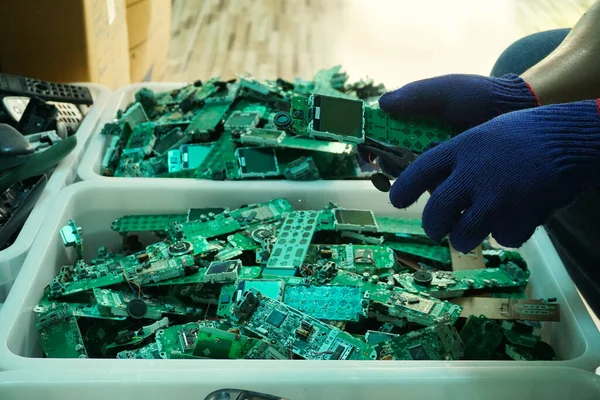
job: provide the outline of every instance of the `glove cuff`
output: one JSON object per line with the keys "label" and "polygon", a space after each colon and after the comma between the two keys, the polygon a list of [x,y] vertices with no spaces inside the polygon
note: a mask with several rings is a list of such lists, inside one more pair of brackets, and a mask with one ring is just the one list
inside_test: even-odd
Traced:
{"label": "glove cuff", "polygon": [[516,74],[506,74],[500,78],[494,79],[494,84],[493,91],[496,96],[496,100],[498,107],[506,112],[506,108],[511,108],[512,111],[536,107],[541,105],[537,96],[529,84]]}
{"label": "glove cuff", "polygon": [[555,162],[569,170],[575,167],[585,176],[589,176],[596,183],[600,183],[600,99],[563,104],[559,104],[540,108],[548,125],[547,133],[550,137],[548,143],[554,148]]}

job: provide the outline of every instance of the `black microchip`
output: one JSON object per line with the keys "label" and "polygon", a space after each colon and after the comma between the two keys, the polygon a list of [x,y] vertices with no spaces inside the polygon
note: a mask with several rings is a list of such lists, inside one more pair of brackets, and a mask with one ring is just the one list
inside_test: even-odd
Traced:
{"label": "black microchip", "polygon": [[418,345],[408,349],[410,355],[413,360],[428,360],[430,359],[426,352],[424,347],[422,346],[424,345]]}
{"label": "black microchip", "polygon": [[359,138],[363,138],[363,102],[359,100],[346,99],[319,95],[315,95],[313,99],[314,118],[313,123],[313,129],[316,131],[332,133],[338,135]]}
{"label": "black microchip", "polygon": [[363,210],[336,209],[334,213],[335,220],[339,224],[346,224],[366,226],[372,226],[376,225],[372,211]]}
{"label": "black microchip", "polygon": [[287,316],[288,315],[278,310],[273,310],[267,319],[267,322],[276,327],[280,327],[283,322]]}
{"label": "black microchip", "polygon": [[335,360],[339,360],[346,347],[342,345],[338,345],[331,355],[330,359]]}

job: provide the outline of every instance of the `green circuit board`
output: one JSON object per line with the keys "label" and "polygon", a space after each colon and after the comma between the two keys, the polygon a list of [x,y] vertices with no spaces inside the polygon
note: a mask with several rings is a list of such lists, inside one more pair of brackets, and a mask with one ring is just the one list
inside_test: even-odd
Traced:
{"label": "green circuit board", "polygon": [[506,264],[501,264],[499,268],[488,268],[477,270],[465,270],[453,271],[421,272],[420,275],[425,274],[425,279],[421,276],[421,281],[415,281],[414,274],[405,273],[395,275],[394,278],[403,288],[415,293],[426,293],[434,297],[443,299],[463,296],[465,292],[470,291],[482,290],[492,288],[513,289],[525,286],[528,281],[528,271],[524,271],[513,263],[509,262]]}
{"label": "green circuit board", "polygon": [[[310,81],[299,79],[289,82],[281,79],[260,81],[248,75],[239,76],[238,80],[222,81],[217,77],[204,82],[198,81],[180,88],[164,92],[155,92],[145,87],[136,93],[134,102],[118,112],[114,121],[106,124],[102,132],[107,138],[108,145],[102,162],[101,173],[106,176],[150,178],[154,177],[222,180],[265,179],[313,180],[318,179],[363,179],[372,175],[373,165],[359,160],[356,146],[364,141],[367,136],[404,147],[419,154],[432,142],[450,139],[451,131],[431,118],[410,118],[399,120],[390,117],[371,105],[385,90],[385,86],[366,80],[349,83],[347,74],[337,67],[319,71]],[[288,164],[306,156],[314,162],[310,174],[283,173]],[[263,151],[267,151],[272,157],[257,157]],[[327,155],[344,156],[332,159]]]}
{"label": "green circuit board", "polygon": [[[396,360],[514,359],[521,360],[555,359],[552,348],[540,338],[541,325],[560,321],[560,309],[553,299],[528,299],[524,295],[530,274],[525,261],[516,252],[497,248],[487,240],[482,246],[481,269],[467,269],[455,260],[450,261],[448,245],[434,243],[423,234],[420,221],[378,216],[368,209],[348,209],[332,202],[322,208],[296,208],[283,198],[234,208],[214,207],[210,208],[170,209],[166,214],[128,214],[106,223],[106,232],[115,231],[122,237],[119,245],[97,247],[93,260],[84,257],[85,228],[71,220],[58,233],[73,263],[60,267],[33,311],[37,317],[44,352],[48,357],[142,359],[225,359]],[[255,97],[285,98],[274,86],[246,82]],[[168,117],[174,100],[165,96],[155,104],[143,95],[145,107],[162,107],[147,114]],[[230,128],[256,122],[251,113],[269,112],[259,108],[235,114],[227,123]],[[127,115],[127,129],[145,127],[143,108],[137,107]],[[189,87],[184,97],[193,103],[202,93]]]}
{"label": "green circuit board", "polygon": [[87,358],[88,356],[76,318],[70,310],[67,307],[46,313],[40,316],[36,326],[41,336],[42,346],[46,355],[53,358]]}
{"label": "green circuit board", "polygon": [[262,295],[252,289],[244,293],[243,297],[232,307],[232,320],[243,323],[245,328],[262,337],[276,342],[284,348],[288,348],[294,354],[303,358],[326,360],[347,360],[376,359],[377,355],[372,347],[349,334],[324,323],[282,303]]}
{"label": "green circuit board", "polygon": [[378,344],[375,347],[379,357],[383,359],[394,360],[452,360],[461,359],[464,354],[464,345],[457,331],[451,323],[441,322],[433,326],[414,331]]}

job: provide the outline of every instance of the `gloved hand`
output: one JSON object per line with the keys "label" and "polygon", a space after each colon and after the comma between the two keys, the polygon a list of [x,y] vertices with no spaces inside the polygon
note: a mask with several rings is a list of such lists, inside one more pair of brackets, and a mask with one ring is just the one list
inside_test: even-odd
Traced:
{"label": "gloved hand", "polygon": [[432,239],[439,241],[449,233],[452,245],[459,251],[469,252],[491,233],[500,244],[510,247],[519,247],[532,235],[536,227],[544,223],[554,211],[572,202],[581,192],[600,184],[600,99],[539,107],[505,114],[463,133],[423,154],[401,174],[392,187],[390,194],[391,203],[398,208],[408,207],[428,189],[435,189],[423,212],[423,228]]}
{"label": "gloved hand", "polygon": [[505,113],[538,106],[539,102],[529,85],[516,74],[507,74],[500,78],[494,78],[475,75],[461,75],[455,74],[441,76],[410,83],[394,91],[386,93],[379,100],[380,108],[393,116],[397,117],[417,115],[422,116],[430,116],[442,119],[459,133],[463,131],[488,121],[495,117]]}

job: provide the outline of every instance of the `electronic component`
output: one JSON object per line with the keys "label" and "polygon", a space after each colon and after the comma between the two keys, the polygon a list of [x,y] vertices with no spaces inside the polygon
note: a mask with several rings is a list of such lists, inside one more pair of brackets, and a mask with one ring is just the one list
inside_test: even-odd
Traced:
{"label": "electronic component", "polygon": [[308,131],[310,136],[328,138],[338,140],[342,142],[359,143],[363,142],[365,137],[364,124],[364,106],[362,101],[356,100],[332,97],[318,94],[309,97],[308,102],[311,112],[312,118],[308,125]]}
{"label": "electronic component", "polygon": [[375,348],[381,359],[396,360],[457,360],[462,358],[464,354],[464,346],[458,333],[451,323],[443,322],[442,323],[405,334],[394,338],[388,341],[377,344]]}
{"label": "electronic component", "polygon": [[123,317],[130,317],[136,319],[144,318],[147,319],[158,319],[162,318],[163,314],[184,315],[199,315],[203,312],[200,308],[188,307],[180,301],[174,298],[156,298],[147,296],[139,297],[139,293],[133,293],[129,290],[93,289],[94,297],[100,311],[105,314]]}
{"label": "electronic component", "polygon": [[442,142],[450,139],[452,135],[452,130],[448,127],[432,119],[423,118],[418,116],[400,119],[393,117],[376,107],[370,106],[365,106],[364,111],[364,129],[368,137],[382,141],[393,145],[402,147],[416,153],[421,153],[427,149],[432,142]]}
{"label": "electronic component", "polygon": [[169,324],[169,319],[165,317],[149,325],[144,326],[138,329],[126,329],[118,332],[114,342],[108,344],[104,347],[104,351],[112,352],[115,349],[119,349],[124,347],[137,346],[144,342],[147,339],[152,336],[160,329],[166,328]]}
{"label": "electronic component", "polygon": [[304,181],[313,180],[317,180],[321,179],[320,173],[317,167],[312,158],[308,157],[301,157],[289,163],[284,167],[283,172],[284,176],[289,180],[300,180]]}
{"label": "electronic component", "polygon": [[74,247],[76,251],[76,259],[78,260],[83,259],[83,240],[81,236],[82,232],[82,228],[76,225],[73,220],[69,220],[66,226],[62,227],[60,231],[60,235],[64,245],[67,247]]}
{"label": "electronic component", "polygon": [[269,147],[295,149],[330,153],[337,154],[351,154],[353,150],[352,145],[346,143],[315,140],[310,138],[299,136],[292,136],[280,130],[273,130],[262,128],[249,129],[240,134],[239,140],[241,143]]}
{"label": "electronic component", "polygon": [[203,221],[199,220],[186,222],[181,224],[182,237],[189,239],[198,236],[208,239],[222,235],[229,234],[245,228],[264,223],[269,223],[283,219],[284,214],[293,210],[290,204],[285,199],[277,199],[269,202],[251,205],[232,211],[225,212],[215,216],[211,221]]}
{"label": "electronic component", "polygon": [[[447,130],[429,119],[396,121],[385,114],[381,115],[365,102],[367,94],[379,93],[382,87],[366,81],[345,85],[348,76],[337,67],[317,72],[312,81],[296,80],[290,83],[282,79],[261,81],[248,76],[240,76],[238,83],[234,80],[223,82],[216,77],[198,86],[192,84],[166,92],[155,92],[143,87],[136,93],[135,100],[124,112],[118,111],[117,120],[106,125],[103,132],[112,136],[102,163],[102,173],[109,176],[130,177],[170,177],[219,180],[254,179],[284,175],[286,179],[306,180],[323,179],[366,179],[372,175],[372,171],[362,171],[359,166],[356,145],[381,139],[410,149],[398,148],[398,154],[404,154],[405,163],[410,163],[418,151],[413,148],[451,138]],[[137,142],[145,146],[138,146],[137,150],[123,151],[138,124],[155,123],[154,142],[146,135],[147,142],[136,137]],[[131,162],[131,152],[140,154],[143,147],[145,158]],[[299,157],[306,157],[301,162],[284,167]],[[240,156],[235,156],[240,149],[245,149]]]}
{"label": "electronic component", "polygon": [[6,74],[0,74],[0,94],[5,95],[16,95],[32,97],[37,97],[48,100],[90,105],[94,103],[90,92],[86,87],[74,85],[53,83],[35,79]]}
{"label": "electronic component", "polygon": [[157,348],[160,358],[167,359],[178,359],[199,358],[193,354],[200,327],[206,327],[220,329],[228,329],[232,326],[219,320],[201,320],[203,321],[193,322],[181,325],[175,325],[165,329],[160,330],[156,332],[156,340]]}
{"label": "electronic component", "polygon": [[291,307],[318,319],[324,320],[341,321],[358,321],[361,316],[366,317],[361,304],[363,297],[360,288],[356,287],[332,286],[288,286],[285,290],[284,303]]}
{"label": "electronic component", "polygon": [[200,327],[198,331],[196,341],[194,347],[193,355],[199,357],[217,359],[235,359],[244,358],[249,351],[255,346],[258,341],[257,339],[235,333],[207,327]]}
{"label": "electronic component", "polygon": [[179,171],[198,168],[205,160],[210,153],[214,145],[203,145],[205,144],[191,145],[186,144],[177,149],[168,151],[168,172],[177,172]]}
{"label": "electronic component", "polygon": [[378,277],[374,280],[370,274],[366,273],[361,276],[341,270],[339,269],[329,284],[344,286],[355,286],[361,288],[362,293],[368,293],[374,308],[378,304],[387,315],[400,319],[404,319],[421,325],[430,326],[439,322],[444,318],[448,318],[454,323],[460,315],[462,308],[461,306],[426,296],[409,292],[396,286],[391,285],[378,282]]}
{"label": "electronic component", "polygon": [[248,279],[244,280],[240,279],[237,286],[237,293],[239,297],[241,294],[250,289],[254,289],[264,295],[279,301],[282,301],[284,297],[284,281],[280,279]]}
{"label": "electronic component", "polygon": [[467,291],[486,289],[490,291],[499,291],[503,289],[512,289],[524,286],[528,283],[528,273],[522,270],[510,261],[508,265],[503,264],[498,268],[487,268],[475,270],[443,271],[436,271],[432,272],[425,270],[417,271],[411,274],[406,273],[394,275],[394,279],[404,288],[417,293],[422,292],[438,298],[447,298],[460,297]]}
{"label": "electronic component", "polygon": [[282,224],[278,238],[274,244],[271,254],[267,263],[267,267],[272,273],[275,269],[282,270],[288,270],[295,271],[302,265],[316,228],[319,215],[319,211],[296,211],[288,214]]}
{"label": "electronic component", "polygon": [[259,112],[248,112],[234,111],[227,120],[224,124],[224,129],[232,131],[237,131],[244,130],[255,127],[259,123],[261,116]]}
{"label": "electronic component", "polygon": [[496,352],[503,342],[503,337],[501,327],[495,322],[483,316],[470,315],[460,333],[460,336],[464,344],[465,353],[464,358],[468,360],[483,360],[492,359]]}
{"label": "electronic component", "polygon": [[259,178],[279,176],[280,174],[277,158],[273,149],[261,148],[239,148],[234,152],[239,164],[239,174],[241,178],[252,177],[261,177]]}
{"label": "electronic component", "polygon": [[390,341],[392,339],[399,337],[399,335],[387,332],[368,330],[365,334],[365,340],[367,344],[374,346],[378,344]]}
{"label": "electronic component", "polygon": [[448,266],[451,266],[451,259],[449,247],[445,246],[405,241],[401,242],[387,240],[383,243],[395,251],[407,254]]}
{"label": "electronic component", "polygon": [[147,345],[134,350],[126,350],[119,352],[116,356],[117,359],[159,359],[161,358],[159,354],[158,347],[157,343],[155,342]]}
{"label": "electronic component", "polygon": [[360,210],[342,209],[340,208],[333,210],[335,230],[339,231],[343,230],[359,232],[378,232],[378,226],[372,211],[368,210]]}
{"label": "electronic component", "polygon": [[39,316],[36,326],[37,330],[40,331],[42,346],[46,355],[55,358],[87,358],[88,356],[76,319],[68,309],[63,308]]}
{"label": "electronic component", "polygon": [[[370,210],[347,210],[332,202],[322,210],[294,210],[286,200],[278,199],[235,209],[193,208],[172,214],[123,216],[114,221],[111,228],[122,236],[121,246],[99,246],[92,261],[84,260],[81,228],[72,220],[59,232],[65,246],[76,248],[74,263],[59,268],[34,309],[47,357],[116,357],[120,359],[208,359],[414,360],[495,359],[550,360],[556,357],[550,346],[541,340],[542,321],[557,321],[560,311],[555,298],[527,301],[522,296],[530,274],[520,255],[500,253],[488,240],[482,246],[490,256],[488,268],[451,271],[437,270],[446,256],[445,269],[450,267],[450,248],[432,244],[422,231],[420,221],[374,216]],[[164,112],[161,107],[182,96],[192,105],[201,92],[193,85],[166,97],[149,93],[138,96],[151,115]],[[235,107],[245,112],[274,113],[242,102]],[[492,298],[461,297],[483,291]],[[213,93],[222,97],[228,95],[220,89]],[[410,249],[406,254],[393,248]]]}
{"label": "electronic component", "polygon": [[212,262],[209,266],[204,276],[203,281],[212,283],[221,282],[233,282],[237,280],[239,271],[242,265],[241,260],[233,260],[229,261]]}
{"label": "electronic component", "polygon": [[294,354],[303,358],[320,360],[335,359],[347,359],[351,360],[370,359],[375,359],[377,355],[374,349],[351,335],[296,310],[280,302],[262,295],[252,289],[243,295],[242,299],[232,306],[232,315],[239,316],[239,321],[244,323],[245,328],[260,336],[274,341]]}
{"label": "electronic component", "polygon": [[274,344],[270,341],[266,339],[262,339],[257,342],[253,348],[249,350],[247,354],[243,357],[246,359],[253,359],[276,360],[289,359],[289,356],[285,356],[286,350],[284,349],[276,343]]}
{"label": "electronic component", "polygon": [[490,319],[509,320],[542,321],[560,321],[560,304],[550,303],[544,300],[536,299],[529,299],[525,300],[496,298],[472,297],[465,297],[452,300],[463,307],[463,316],[467,316],[472,314],[479,315],[484,315]]}

